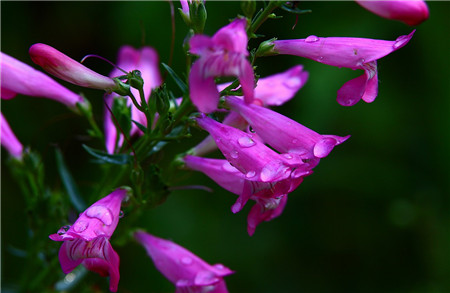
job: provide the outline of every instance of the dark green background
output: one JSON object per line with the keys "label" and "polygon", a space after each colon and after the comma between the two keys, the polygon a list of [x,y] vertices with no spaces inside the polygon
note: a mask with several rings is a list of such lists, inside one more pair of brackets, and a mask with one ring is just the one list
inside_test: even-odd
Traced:
{"label": "dark green background", "polygon": [[[428,2],[431,18],[418,27],[416,33],[408,45],[379,61],[379,95],[372,105],[361,102],[350,108],[339,106],[335,100],[336,92],[343,83],[363,72],[335,68],[298,57],[282,56],[257,59],[257,72],[262,76],[285,70],[296,64],[303,64],[310,75],[309,81],[293,100],[277,110],[320,133],[352,136],[348,141],[336,148],[290,196],[284,214],[271,222],[261,224],[252,238],[246,234],[246,219],[251,203],[235,216],[229,209],[236,197],[222,190],[202,174],[187,174],[183,184],[205,184],[216,189],[212,194],[201,191],[178,191],[173,193],[164,204],[148,212],[140,226],[157,236],[174,240],[211,263],[223,263],[237,273],[225,278],[231,292],[450,292],[450,202],[449,198],[450,100],[449,58],[450,2]],[[114,61],[120,45],[128,44],[139,47],[143,40],[158,51],[162,62],[168,63],[171,37],[170,11],[168,2],[1,2],[1,51],[32,65],[27,49],[36,42],[47,43],[79,61],[85,54],[97,54]],[[54,146],[60,147],[74,176],[82,191],[87,191],[101,183],[96,182],[97,166],[88,162],[89,157],[81,148],[82,142],[93,145],[85,134],[86,122],[54,101],[20,96],[10,101],[2,101],[2,110],[19,139],[27,146],[41,153],[46,165],[46,180],[51,188],[64,191],[55,169]],[[411,32],[412,28],[401,23],[376,17],[353,2],[319,2],[300,2],[300,9],[312,9],[313,13],[301,15],[294,31],[295,16],[280,11],[284,19],[267,21],[258,32],[268,37],[289,38],[304,38],[311,34],[323,36],[361,37],[391,40]],[[2,290],[17,288],[24,261],[8,252],[11,247],[23,248],[27,237],[24,204],[18,187],[2,162]],[[155,268],[142,247],[134,242],[116,248],[121,258],[119,292],[173,292],[173,287]],[[240,2],[207,1],[208,19],[204,33],[211,35],[240,12]],[[184,72],[184,59],[181,45],[187,30],[176,11],[176,40],[173,67],[179,73]],[[102,116],[102,93],[80,88],[61,82],[74,91],[83,91],[93,104],[99,123]],[[201,134],[198,130],[194,139],[164,151],[167,160],[177,148],[184,150],[195,144]],[[110,66],[99,60],[90,59],[86,64],[100,73],[109,74]],[[107,291],[107,281],[90,272],[85,281],[95,281],[100,291]],[[48,223],[57,231],[62,223]],[[48,245],[58,248],[60,244],[49,240]],[[2,159],[7,161],[7,154],[2,148]]]}

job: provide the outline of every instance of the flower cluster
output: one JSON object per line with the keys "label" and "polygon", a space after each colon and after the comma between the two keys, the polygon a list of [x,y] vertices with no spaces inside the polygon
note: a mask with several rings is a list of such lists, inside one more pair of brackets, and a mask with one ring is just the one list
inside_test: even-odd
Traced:
{"label": "flower cluster", "polygon": [[[170,171],[191,170],[202,172],[224,189],[238,196],[231,208],[232,213],[240,212],[250,199],[255,202],[247,217],[247,233],[252,236],[258,225],[281,215],[286,205],[288,197],[333,149],[347,140],[351,135],[321,134],[271,109],[290,101],[311,77],[302,65],[296,65],[283,72],[259,78],[253,65],[256,58],[281,54],[300,56],[333,66],[364,70],[364,74],[344,84],[336,93],[339,105],[352,106],[362,99],[369,103],[374,102],[378,92],[377,60],[405,46],[411,39],[415,31],[391,41],[362,38],[309,36],[303,39],[285,40],[272,39],[261,42],[258,49],[249,50],[249,38],[256,38],[255,31],[272,10],[288,3],[274,1],[252,20],[253,11],[247,6],[245,18],[236,18],[220,29],[211,37],[202,34],[206,18],[205,2],[199,0],[185,1],[181,2],[181,15],[191,30],[185,43],[189,71],[185,82],[165,64],[167,70],[183,92],[183,98],[177,98],[167,89],[159,70],[159,57],[154,48],[147,46],[137,49],[127,45],[120,47],[116,66],[108,76],[97,73],[49,45],[40,43],[32,45],[29,51],[32,61],[57,78],[82,87],[104,90],[103,132],[97,126],[89,101],[79,94],[74,93],[43,73],[1,52],[1,99],[11,99],[18,94],[53,99],[65,105],[74,112],[85,116],[93,129],[91,137],[101,139],[105,149],[97,150],[85,147],[89,153],[106,166],[123,165],[113,182],[113,192],[97,201],[81,213],[72,225],[63,226],[58,232],[49,236],[51,240],[63,242],[59,251],[59,259],[63,273],[68,274],[81,264],[89,270],[109,278],[109,289],[113,292],[119,291],[119,256],[111,244],[113,234],[123,214],[121,210],[124,201],[136,215],[147,208],[152,208],[162,203],[171,186],[162,177],[160,169],[165,168]],[[134,239],[143,246],[159,271],[174,284],[176,292],[228,292],[223,278],[235,272],[221,264],[210,265],[189,251],[171,241],[162,239],[134,227],[127,227],[133,230]],[[357,1],[360,5],[383,17],[397,19],[411,25],[416,25],[428,18],[428,9],[423,1],[412,1],[405,5],[400,1]],[[189,137],[192,126],[207,132],[206,138],[194,147],[171,157],[173,163],[162,167],[155,156],[167,143]],[[1,143],[14,159],[20,162],[28,152],[16,137],[5,118],[1,113]],[[219,150],[223,158],[205,157],[210,153]],[[117,188],[117,182],[127,181],[131,187]],[[64,167],[65,185],[70,185],[68,172]],[[234,78],[233,82],[225,82],[228,77]]]}

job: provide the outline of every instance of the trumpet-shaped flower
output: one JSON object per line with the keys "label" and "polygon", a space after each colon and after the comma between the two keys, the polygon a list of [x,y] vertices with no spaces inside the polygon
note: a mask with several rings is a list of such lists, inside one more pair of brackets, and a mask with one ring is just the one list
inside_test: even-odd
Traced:
{"label": "trumpet-shaped flower", "polygon": [[303,168],[307,169],[310,165],[303,163],[302,160],[292,156],[287,157],[277,153],[259,141],[254,139],[252,135],[235,128],[222,124],[204,115],[197,118],[197,122],[200,127],[209,132],[214,139],[217,145],[227,160],[248,178],[256,181],[269,182],[276,182],[290,177],[292,172],[297,169]]}
{"label": "trumpet-shaped flower", "polygon": [[357,3],[369,11],[375,14],[384,18],[397,20],[405,23],[408,25],[413,26],[418,25],[428,19],[429,15],[429,11],[427,5],[425,1],[419,0],[414,0],[410,1],[406,0],[374,1],[360,0],[356,0]]}
{"label": "trumpet-shaped flower", "polygon": [[[256,88],[254,90],[254,99],[253,103],[266,106],[280,106],[294,97],[298,90],[300,90],[306,82],[308,78],[308,72],[304,71],[302,65],[297,65],[284,72],[265,77],[258,80]],[[193,149],[193,155],[203,155],[209,153],[217,148],[216,144],[211,136],[207,136],[204,140]],[[224,119],[222,123],[243,130],[249,125],[237,112],[230,112]],[[218,85],[218,90],[221,91],[231,84],[229,83]]]}
{"label": "trumpet-shaped flower", "polygon": [[15,158],[20,160],[22,156],[23,152],[23,147],[22,145],[13,132],[9,125],[7,121],[4,117],[2,113],[0,113],[0,140],[1,144],[9,153],[9,154]]}
{"label": "trumpet-shaped flower", "polygon": [[55,100],[63,104],[72,109],[76,109],[76,104],[79,103],[83,104],[84,102],[83,98],[79,95],[67,89],[45,74],[18,60],[4,53],[0,52],[1,82],[1,99],[10,99],[19,94],[36,97],[43,97]]}
{"label": "trumpet-shaped flower", "polygon": [[176,286],[176,293],[190,292],[193,293],[224,293],[228,292],[223,277],[235,273],[221,264],[210,265],[193,253],[171,241],[159,238],[142,231],[139,231],[134,234],[136,240],[143,245],[149,255],[152,259],[157,269],[170,281]]}
{"label": "trumpet-shaped flower", "polygon": [[83,264],[87,269],[98,273],[102,276],[110,276],[110,291],[116,292],[120,276],[119,273],[119,257],[110,244],[109,240],[118,224],[120,212],[121,203],[127,194],[127,190],[123,189],[116,189],[114,192],[96,202],[82,213],[72,226],[64,226],[55,234],[48,236],[55,241],[64,241],[59,252],[59,258],[62,269],[65,274],[69,273],[80,264]]}
{"label": "trumpet-shaped flower", "polygon": [[281,153],[298,154],[303,160],[317,160],[326,157],[336,145],[340,144],[351,136],[342,137],[331,135],[321,135],[289,118],[283,115],[264,107],[252,104],[248,105],[244,103],[239,99],[235,97],[227,97],[226,101],[232,110],[236,111],[246,119],[256,133],[268,144]]}
{"label": "trumpet-shaped flower", "polygon": [[239,196],[236,202],[232,207],[232,212],[237,213],[242,209],[249,199],[253,200],[256,202],[248,216],[248,224],[247,228],[249,235],[253,235],[257,225],[264,221],[269,221],[280,215],[285,205],[287,198],[287,194],[295,190],[303,180],[304,176],[310,175],[313,171],[299,169],[288,178],[277,182],[267,182],[257,181],[250,179],[230,164],[227,160],[206,158],[187,155],[184,159],[186,166],[190,169],[202,172],[223,188]]}
{"label": "trumpet-shaped flower", "polygon": [[194,62],[189,76],[190,96],[193,103],[201,112],[208,113],[216,111],[219,100],[219,93],[213,78],[220,76],[235,76],[239,78],[246,103],[252,103],[254,96],[254,75],[252,67],[246,57],[248,53],[246,48],[248,39],[245,28],[246,24],[246,19],[237,19],[228,25],[220,29],[212,38],[204,35],[194,35],[190,40],[190,52],[200,57]]}
{"label": "trumpet-shaped flower", "polygon": [[285,40],[270,40],[267,45],[274,45],[270,53],[293,55],[308,58],[318,62],[334,66],[354,69],[362,69],[365,73],[361,76],[349,81],[343,85],[337,94],[337,101],[344,106],[352,106],[362,99],[369,103],[374,101],[377,95],[378,89],[377,64],[377,60],[405,46],[413,36],[414,31],[408,35],[400,36],[394,41],[379,40],[360,38],[333,37],[323,38],[311,35],[305,39]]}
{"label": "trumpet-shaped flower", "polygon": [[[144,81],[143,90],[147,102],[150,97],[152,89],[160,86],[162,81],[158,67],[159,59],[156,51],[152,48],[147,46],[137,50],[130,46],[123,46],[119,49],[117,66],[128,72],[135,70],[139,70]],[[117,136],[117,132],[111,117],[111,113],[105,108],[104,128],[105,130],[105,142],[106,148],[109,153],[113,153],[115,150]],[[145,126],[147,125],[145,114],[138,110],[131,101],[132,100],[128,99],[128,104],[131,108],[131,119]],[[106,96],[106,102],[111,108],[113,103],[114,98],[120,95],[112,93]],[[121,70],[115,69],[110,73],[110,77],[116,77],[122,74]],[[133,135],[140,132],[140,131],[133,122],[130,135]],[[138,98],[139,94],[137,89],[131,88],[131,91],[134,96]],[[122,137],[119,141],[119,146],[121,145]]]}
{"label": "trumpet-shaped flower", "polygon": [[116,83],[110,78],[97,73],[52,47],[48,45],[39,43],[30,46],[29,53],[33,62],[40,66],[49,73],[61,79],[79,86],[97,89],[102,89],[108,91],[108,92],[113,91],[117,88]]}

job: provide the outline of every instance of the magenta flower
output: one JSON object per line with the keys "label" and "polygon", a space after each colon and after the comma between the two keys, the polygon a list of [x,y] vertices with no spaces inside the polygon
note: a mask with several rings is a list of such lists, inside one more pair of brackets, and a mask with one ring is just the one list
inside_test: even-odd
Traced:
{"label": "magenta flower", "polygon": [[[156,51],[152,48],[147,46],[137,50],[130,46],[122,46],[119,51],[117,65],[122,69],[128,72],[135,70],[139,70],[144,81],[143,90],[147,102],[150,97],[152,89],[160,86],[162,81],[158,67],[159,59]],[[104,125],[105,133],[105,142],[106,148],[109,153],[114,153],[116,145],[117,132],[110,113],[106,108],[105,111]],[[128,99],[128,104],[131,108],[131,119],[147,127],[147,121],[144,113],[138,110],[131,101],[132,100]],[[115,97],[120,96],[115,93],[111,93],[106,97],[106,101],[111,108]],[[133,122],[130,135],[134,135],[141,132]],[[110,73],[110,77],[116,77],[123,74],[120,70],[115,69]],[[140,95],[137,89],[131,88],[131,91],[136,98]],[[123,138],[121,133],[118,146],[122,144]]]}
{"label": "magenta flower", "polygon": [[226,100],[231,109],[237,112],[245,118],[255,132],[268,144],[281,153],[296,154],[300,156],[303,160],[317,160],[326,157],[336,145],[340,144],[349,138],[350,136],[341,137],[333,135],[321,135],[289,118],[272,110],[252,104],[247,105],[239,99],[235,97],[227,97]]}
{"label": "magenta flower", "polygon": [[2,113],[0,113],[0,130],[1,128],[0,136],[0,140],[1,144],[9,153],[9,154],[15,158],[20,160],[22,157],[23,151],[23,147],[22,145],[13,132],[9,125],[7,121],[4,117]]}
{"label": "magenta flower", "polygon": [[115,292],[117,291],[119,279],[119,256],[113,249],[109,241],[118,223],[119,219],[121,203],[127,194],[127,190],[119,188],[107,196],[96,202],[82,213],[72,226],[64,226],[55,234],[48,236],[55,241],[64,241],[59,252],[59,259],[63,272],[67,274],[82,263],[87,269],[98,273],[102,276],[110,276],[110,291]]}
{"label": "magenta flower", "polygon": [[305,163],[295,155],[284,156],[277,153],[259,141],[253,138],[252,134],[247,133],[235,128],[220,123],[204,115],[197,118],[197,122],[200,127],[209,132],[214,139],[218,147],[228,161],[248,178],[256,181],[269,182],[274,182],[289,178],[294,170],[298,169],[307,170],[310,165]]}
{"label": "magenta flower", "polygon": [[213,78],[220,76],[235,76],[239,78],[244,96],[245,102],[250,103],[253,101],[254,75],[252,67],[246,58],[248,54],[247,49],[246,19],[237,19],[228,25],[222,28],[211,38],[204,35],[194,35],[190,40],[190,53],[201,56],[193,65],[189,76],[190,94],[191,99],[194,104],[201,112],[208,113],[216,111],[219,100],[219,93]]}
{"label": "magenta flower", "polygon": [[1,99],[10,99],[14,97],[18,94],[37,97],[43,97],[55,100],[63,104],[72,109],[76,109],[76,104],[79,103],[83,104],[84,102],[83,98],[79,95],[74,93],[61,85],[47,75],[16,59],[4,53],[0,52],[1,82]]}
{"label": "magenta flower", "polygon": [[427,5],[425,1],[417,0],[410,1],[400,0],[382,1],[378,1],[356,0],[357,3],[369,11],[375,14],[384,18],[398,20],[403,22],[408,25],[413,26],[418,25],[428,19],[429,15],[429,11]]}
{"label": "magenta flower", "polygon": [[186,292],[195,293],[224,293],[228,292],[223,277],[235,273],[221,264],[210,265],[191,252],[173,242],[159,238],[142,231],[139,231],[134,234],[136,240],[143,245],[149,255],[152,259],[157,269],[170,281],[176,286],[176,293],[182,293]]}
{"label": "magenta flower", "polygon": [[374,101],[377,95],[378,89],[377,66],[377,60],[399,49],[407,44],[414,34],[414,31],[407,35],[398,37],[395,41],[376,40],[372,39],[335,37],[324,38],[320,38],[316,36],[310,36],[305,39],[285,40],[278,40],[268,42],[273,45],[272,53],[300,56],[314,60],[318,62],[334,66],[354,69],[362,69],[365,73],[361,76],[349,81],[343,85],[337,94],[337,99],[338,103],[344,106],[352,106],[362,99],[369,103]]}
{"label": "magenta flower", "polygon": [[202,172],[223,188],[239,196],[236,202],[232,207],[232,212],[237,213],[242,209],[249,199],[256,201],[256,203],[252,208],[248,216],[248,223],[247,230],[250,236],[254,234],[257,225],[264,221],[269,221],[280,215],[284,208],[287,198],[287,194],[295,190],[303,180],[303,177],[312,174],[312,171],[308,170],[303,171],[300,169],[291,174],[291,177],[277,182],[269,182],[255,181],[249,178],[234,167],[226,160],[197,157],[187,155],[184,159],[186,166],[190,169]]}
{"label": "magenta flower", "polygon": [[33,62],[40,66],[49,73],[61,79],[76,85],[96,89],[102,89],[109,92],[114,91],[117,87],[115,82],[110,78],[97,73],[52,47],[45,44],[38,43],[31,46],[29,50],[29,53]]}
{"label": "magenta flower", "polygon": [[[308,78],[308,72],[304,71],[302,65],[297,65],[284,72],[265,77],[259,79],[256,87],[254,90],[254,104],[269,106],[280,106],[294,97],[298,90],[300,90],[306,82]],[[203,155],[209,153],[217,148],[216,144],[211,136],[207,136],[203,141],[194,148],[192,154],[197,155]],[[249,125],[237,112],[230,112],[224,119],[222,123],[243,130]],[[228,83],[226,84],[220,84],[217,87],[220,92],[232,83]]]}

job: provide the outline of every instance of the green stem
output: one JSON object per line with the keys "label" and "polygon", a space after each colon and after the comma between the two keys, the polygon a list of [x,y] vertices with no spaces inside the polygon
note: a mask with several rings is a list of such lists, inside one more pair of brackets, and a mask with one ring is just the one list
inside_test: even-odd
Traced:
{"label": "green stem", "polygon": [[248,30],[247,33],[249,37],[253,37],[253,35],[260,26],[266,21],[268,17],[272,12],[275,9],[281,6],[282,3],[285,3],[282,1],[270,1],[268,5],[266,6],[262,12],[258,14],[255,20],[253,21]]}

